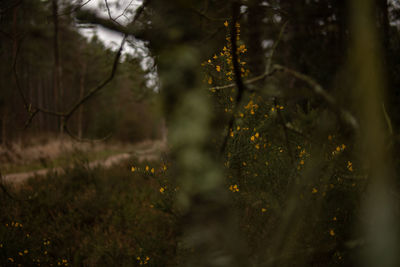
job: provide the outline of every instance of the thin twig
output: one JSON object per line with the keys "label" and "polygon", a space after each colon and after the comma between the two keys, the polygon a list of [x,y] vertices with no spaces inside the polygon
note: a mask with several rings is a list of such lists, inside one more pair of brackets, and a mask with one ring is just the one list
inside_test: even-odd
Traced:
{"label": "thin twig", "polygon": [[57,16],[62,16],[69,15],[77,11],[88,4],[88,3],[92,1],[93,0],[88,0],[82,4],[79,5],[73,8],[71,11],[63,13],[57,14]]}
{"label": "thin twig", "polygon": [[109,77],[98,86],[89,91],[82,99],[78,100],[76,104],[65,114],[65,119],[68,120],[79,107],[81,105],[84,103],[95,94],[99,91],[113,79],[117,70],[118,65],[122,52],[127,36],[128,35],[125,35],[122,40],[120,46],[120,47],[114,59],[113,66],[110,74]]}
{"label": "thin twig", "polygon": [[348,111],[338,105],[333,97],[323,89],[323,87],[313,79],[306,75],[281,65],[275,64],[273,68],[287,73],[298,79],[303,81],[307,83],[312,89],[314,94],[318,96],[324,100],[332,110],[336,112],[340,120],[344,122],[346,125],[350,126],[353,130],[357,131],[359,127],[358,123],[355,117]]}
{"label": "thin twig", "polygon": [[279,32],[278,39],[275,41],[273,46],[271,50],[271,53],[268,59],[266,68],[266,72],[270,72],[270,70],[272,62],[273,57],[275,53],[275,51],[282,38],[284,30],[285,30],[286,26],[288,23],[288,21],[286,21],[283,25]]}
{"label": "thin twig", "polygon": [[104,0],[108,14],[110,20],[111,20],[115,23],[120,26],[122,26],[117,20],[112,17],[110,8],[109,7],[108,0]]}
{"label": "thin twig", "polygon": [[125,13],[132,4],[134,0],[131,0],[130,2],[126,7],[121,14],[116,17],[115,20],[119,19],[121,16],[125,16]]}
{"label": "thin twig", "polygon": [[[277,69],[273,69],[269,72],[266,72],[260,75],[243,81],[244,84],[247,85],[251,84],[269,77],[275,74],[278,70]],[[221,86],[217,86],[209,88],[210,91],[217,90],[221,90],[236,87],[237,85],[236,83],[232,83],[227,85]]]}

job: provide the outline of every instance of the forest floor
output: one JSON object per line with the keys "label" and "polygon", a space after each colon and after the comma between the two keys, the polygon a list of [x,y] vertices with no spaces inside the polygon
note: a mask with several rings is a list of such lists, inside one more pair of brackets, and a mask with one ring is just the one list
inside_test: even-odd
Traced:
{"label": "forest floor", "polygon": [[134,157],[140,162],[145,160],[150,161],[159,159],[162,152],[166,151],[166,144],[165,140],[148,140],[134,144],[120,143],[81,143],[70,140],[52,140],[42,144],[29,146],[27,147],[21,144],[14,144],[8,148],[0,147],[0,173],[2,176],[2,182],[17,184],[21,183],[34,176],[43,176],[51,172],[62,174],[66,168],[72,167],[76,162],[86,162],[89,168],[94,168],[97,166],[108,168],[129,158]]}

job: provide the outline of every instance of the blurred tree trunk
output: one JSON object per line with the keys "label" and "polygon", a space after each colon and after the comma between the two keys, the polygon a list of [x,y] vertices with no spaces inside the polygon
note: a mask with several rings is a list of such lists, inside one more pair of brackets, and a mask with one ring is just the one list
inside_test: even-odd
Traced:
{"label": "blurred tree trunk", "polygon": [[385,126],[383,106],[386,86],[385,73],[385,64],[382,55],[384,50],[381,46],[376,20],[376,2],[372,0],[352,0],[351,15],[353,37],[350,54],[351,77],[354,82],[355,106],[360,116],[360,144],[362,158],[367,169],[369,182],[366,196],[363,203],[363,223],[366,239],[362,260],[363,266],[369,266],[374,267],[378,266],[391,267],[399,266],[400,262],[399,251],[400,247],[399,238],[399,219],[396,213],[396,205],[397,201],[394,189],[396,176],[393,166],[392,156],[385,141],[392,137]]}
{"label": "blurred tree trunk", "polygon": [[177,204],[183,212],[179,225],[183,233],[180,249],[186,254],[180,265],[185,266],[246,266],[243,245],[239,236],[237,218],[233,215],[230,206],[227,187],[225,188],[221,161],[211,140],[215,140],[216,132],[211,127],[214,114],[210,99],[207,95],[207,86],[202,82],[203,78],[201,67],[202,59],[213,56],[214,51],[210,51],[211,45],[202,45],[203,32],[199,31],[201,20],[193,13],[193,9],[201,10],[200,2],[196,0],[174,0],[168,1],[157,0],[149,2],[154,12],[152,16],[154,28],[150,32],[150,45],[153,51],[157,56],[157,64],[159,72],[167,117],[169,141],[172,148],[171,155],[175,166],[173,170],[180,186]]}
{"label": "blurred tree trunk", "polygon": [[[54,61],[53,76],[53,80],[54,102],[55,110],[60,110],[61,106],[62,95],[61,82],[61,70],[59,50],[59,22],[58,11],[59,9],[58,4],[58,0],[52,0],[52,8],[53,30],[53,51]],[[63,132],[63,128],[61,124],[61,120],[58,118],[58,125],[61,135]]]}

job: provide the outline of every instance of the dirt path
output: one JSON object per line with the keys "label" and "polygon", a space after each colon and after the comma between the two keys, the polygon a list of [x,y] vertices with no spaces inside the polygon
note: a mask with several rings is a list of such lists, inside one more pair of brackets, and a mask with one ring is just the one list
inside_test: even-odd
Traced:
{"label": "dirt path", "polygon": [[[161,140],[160,141],[144,142],[146,143],[139,144],[130,152],[113,155],[105,159],[93,161],[89,163],[89,167],[93,168],[97,166],[108,168],[133,156],[137,158],[140,162],[145,161],[150,161],[159,159],[161,157],[161,153],[166,150],[166,142]],[[43,176],[47,174],[51,171],[61,174],[65,172],[63,167],[57,167],[55,168],[48,168],[32,171],[17,173],[7,174],[2,176],[3,182],[14,184],[18,184],[23,182],[32,177],[39,176]]]}

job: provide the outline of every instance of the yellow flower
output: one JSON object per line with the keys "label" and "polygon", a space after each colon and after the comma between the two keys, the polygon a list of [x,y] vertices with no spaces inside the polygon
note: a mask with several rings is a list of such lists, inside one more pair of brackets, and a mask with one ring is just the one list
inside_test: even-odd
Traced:
{"label": "yellow flower", "polygon": [[166,171],[167,169],[167,167],[164,163],[163,167],[163,171]]}
{"label": "yellow flower", "polygon": [[212,77],[209,77],[208,81],[208,85],[209,83],[211,86],[212,82]]}
{"label": "yellow flower", "polygon": [[221,68],[218,64],[216,67],[217,72],[220,72],[221,70]]}
{"label": "yellow flower", "polygon": [[10,257],[7,259],[11,262],[14,262],[14,259]]}
{"label": "yellow flower", "polygon": [[262,213],[266,212],[268,210],[265,208],[263,208],[261,209]]}
{"label": "yellow flower", "polygon": [[151,168],[151,172],[153,175],[155,171],[154,168]]}
{"label": "yellow flower", "polygon": [[255,147],[257,150],[261,148],[260,147],[259,144],[256,144]]}
{"label": "yellow flower", "polygon": [[246,162],[242,162],[242,165],[245,166],[248,164]]}
{"label": "yellow flower", "polygon": [[312,191],[313,194],[316,194],[318,192],[317,188],[313,188]]}
{"label": "yellow flower", "polygon": [[239,188],[238,188],[237,184],[233,185],[230,185],[229,189],[233,192],[239,192]]}
{"label": "yellow flower", "polygon": [[162,187],[159,189],[160,193],[164,193],[165,189]]}
{"label": "yellow flower", "polygon": [[251,141],[255,141],[255,136],[253,136],[255,135],[251,136],[250,140],[251,138]]}
{"label": "yellow flower", "polygon": [[28,250],[24,250],[24,253],[27,254],[28,252]]}
{"label": "yellow flower", "polygon": [[237,131],[241,130],[240,129],[240,126],[237,126]]}
{"label": "yellow flower", "polygon": [[136,171],[136,167],[132,166],[131,168],[131,172],[135,172]]}
{"label": "yellow flower", "polygon": [[149,166],[146,165],[145,167],[145,171],[149,171]]}
{"label": "yellow flower", "polygon": [[347,164],[347,168],[351,173],[353,171],[352,162],[350,161],[349,160]]}
{"label": "yellow flower", "polygon": [[18,252],[19,257],[20,256],[23,256],[23,253],[22,252]]}
{"label": "yellow flower", "polygon": [[225,21],[224,24],[225,27],[228,27],[229,23],[228,25],[228,21]]}
{"label": "yellow flower", "polygon": [[304,165],[304,160],[301,160],[300,163],[300,165]]}
{"label": "yellow flower", "polygon": [[256,138],[259,138],[259,134],[258,131],[255,135]]}
{"label": "yellow flower", "polygon": [[331,236],[335,236],[335,234],[334,229],[330,229],[329,233]]}
{"label": "yellow flower", "polygon": [[215,59],[219,58],[218,57],[216,54],[212,57]]}
{"label": "yellow flower", "polygon": [[245,116],[243,115],[245,114],[241,113],[238,115],[243,118]]}
{"label": "yellow flower", "polygon": [[333,217],[332,221],[333,219],[333,221],[337,221],[337,217],[335,217],[337,216]]}

